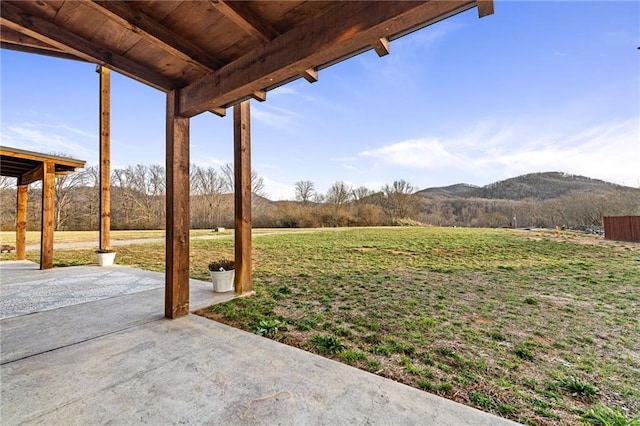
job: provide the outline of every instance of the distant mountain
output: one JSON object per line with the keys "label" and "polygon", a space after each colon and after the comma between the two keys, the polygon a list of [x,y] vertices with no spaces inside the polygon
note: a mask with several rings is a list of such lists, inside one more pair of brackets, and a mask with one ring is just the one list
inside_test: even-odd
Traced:
{"label": "distant mountain", "polygon": [[486,185],[482,187],[466,184],[457,184],[445,187],[427,188],[417,192],[424,195],[441,195],[446,197],[515,200],[531,199],[544,200],[560,197],[574,193],[582,193],[587,192],[601,194],[614,190],[631,191],[637,191],[637,189],[615,184],[601,180],[558,172],[544,172],[527,174]]}
{"label": "distant mountain", "polygon": [[461,196],[463,197],[476,191],[481,188],[477,186],[469,184],[464,183],[460,183],[444,187],[437,187],[424,189],[418,192],[421,193],[432,193],[453,196]]}

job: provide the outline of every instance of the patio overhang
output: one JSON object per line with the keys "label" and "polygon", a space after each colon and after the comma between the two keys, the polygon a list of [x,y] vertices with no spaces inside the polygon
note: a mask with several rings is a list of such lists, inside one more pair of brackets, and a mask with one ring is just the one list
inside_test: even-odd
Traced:
{"label": "patio overhang", "polygon": [[42,209],[41,234],[40,269],[50,269],[53,265],[54,200],[55,177],[72,172],[78,168],[84,168],[86,161],[61,156],[38,153],[4,146],[0,146],[0,175],[17,178],[16,250],[16,260],[25,260],[26,250],[27,186],[31,183],[42,180]]}
{"label": "patio overhang", "polygon": [[0,43],[6,48],[92,62],[123,74],[167,93],[166,137],[167,198],[166,291],[165,316],[173,318],[188,314],[189,231],[189,118],[206,111],[224,116],[228,107],[244,104],[234,110],[236,268],[243,272],[236,274],[235,292],[243,294],[251,292],[251,211],[250,164],[249,99],[265,101],[269,91],[298,78],[313,82],[318,80],[320,70],[372,48],[381,56],[390,53],[390,41],[475,7],[480,17],[493,14],[493,0],[363,1],[235,1],[221,0],[199,1],[4,1],[0,2]]}

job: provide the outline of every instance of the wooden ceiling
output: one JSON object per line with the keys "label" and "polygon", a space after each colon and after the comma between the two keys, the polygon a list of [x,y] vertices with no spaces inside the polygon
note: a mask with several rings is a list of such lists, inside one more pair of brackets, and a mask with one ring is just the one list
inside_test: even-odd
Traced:
{"label": "wooden ceiling", "polygon": [[477,6],[480,17],[493,13],[493,0],[365,1],[233,1],[221,0],[199,1],[62,1],[13,1],[1,0],[0,5],[0,41],[3,48],[82,60],[102,65],[166,92],[178,90],[180,114],[188,118],[207,110],[223,116],[227,107],[249,98],[264,100],[267,91],[300,77],[312,82],[318,80],[318,71],[339,61],[373,48],[380,56],[389,53],[389,42],[408,33]]}

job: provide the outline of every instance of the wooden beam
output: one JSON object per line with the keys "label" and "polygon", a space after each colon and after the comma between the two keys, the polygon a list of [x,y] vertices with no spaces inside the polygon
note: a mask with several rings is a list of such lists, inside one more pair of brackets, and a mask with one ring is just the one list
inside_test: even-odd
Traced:
{"label": "wooden beam", "polygon": [[26,185],[43,179],[44,167],[43,163],[35,168],[28,172],[21,175],[17,180],[18,185]]}
{"label": "wooden beam", "polygon": [[248,97],[255,91],[269,88],[299,77],[300,70],[318,68],[370,49],[372,40],[384,37],[392,40],[413,30],[429,25],[475,6],[475,0],[433,0],[427,2],[389,1],[338,2],[326,12],[297,27],[211,74],[202,77],[180,91],[180,114],[189,117],[210,109],[231,104]]}
{"label": "wooden beam", "polygon": [[110,248],[110,142],[110,72],[108,68],[100,66],[98,67],[99,77],[99,124],[100,130],[99,153],[100,204],[99,247],[102,251]]}
{"label": "wooden beam", "polygon": [[106,48],[97,46],[91,41],[39,16],[24,11],[18,6],[21,2],[13,3],[3,2],[0,23],[8,28],[38,40],[84,60],[108,67],[139,81],[161,90],[166,91],[173,89],[176,84],[173,80],[155,72],[150,68],[125,57]]}
{"label": "wooden beam", "polygon": [[262,102],[266,101],[266,99],[267,95],[265,90],[257,90],[259,91],[254,91],[251,95],[252,98],[260,102]]}
{"label": "wooden beam", "polygon": [[390,46],[389,39],[385,37],[379,39],[377,39],[371,44],[378,55],[380,57],[387,55],[390,53]]}
{"label": "wooden beam", "polygon": [[169,53],[191,63],[196,66],[209,72],[222,67],[224,63],[211,55],[187,39],[181,37],[141,11],[131,8],[126,2],[114,1],[103,1],[95,0],[86,4],[97,10],[127,29],[153,44],[158,46]]}
{"label": "wooden beam", "polygon": [[232,3],[222,0],[212,0],[210,3],[221,13],[232,21],[245,32],[252,37],[258,40],[262,43],[266,43],[280,35],[273,27],[266,23],[247,8],[246,2],[236,2]]}
{"label": "wooden beam", "polygon": [[26,235],[27,213],[28,187],[27,185],[18,185],[17,190],[17,200],[16,223],[16,260],[24,260],[26,256]]}
{"label": "wooden beam", "polygon": [[235,293],[242,295],[252,291],[251,273],[252,269],[252,244],[251,231],[252,227],[251,206],[252,202],[251,173],[250,110],[250,101],[248,100],[233,106],[234,118],[234,183],[235,217],[234,221],[235,235]]}
{"label": "wooden beam", "polygon": [[18,51],[28,53],[32,53],[74,60],[82,60],[79,58],[65,53],[60,50],[38,40],[15,31],[8,28],[3,28],[0,32],[0,48]]}
{"label": "wooden beam", "polygon": [[219,108],[213,108],[208,111],[220,117],[225,117],[226,115],[226,108],[223,107]]}
{"label": "wooden beam", "polygon": [[166,260],[165,283],[165,318],[177,318],[189,314],[189,230],[190,226],[189,207],[189,119],[177,116],[178,97],[176,91],[167,93],[166,130]]}
{"label": "wooden beam", "polygon": [[494,1],[492,0],[478,0],[477,2],[479,19],[480,18],[494,14]]}
{"label": "wooden beam", "polygon": [[300,75],[304,78],[310,83],[313,83],[318,81],[318,71],[312,67],[301,72]]}
{"label": "wooden beam", "polygon": [[44,165],[42,188],[42,210],[41,233],[40,269],[44,270],[53,268],[53,249],[55,196],[54,192],[55,178],[55,164],[47,160]]}

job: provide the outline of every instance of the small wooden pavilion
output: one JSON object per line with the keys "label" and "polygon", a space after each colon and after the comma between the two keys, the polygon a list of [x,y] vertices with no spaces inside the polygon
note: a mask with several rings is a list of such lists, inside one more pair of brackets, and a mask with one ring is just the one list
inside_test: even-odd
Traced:
{"label": "small wooden pavilion", "polygon": [[27,191],[28,185],[37,181],[42,181],[42,209],[41,234],[40,269],[48,269],[53,267],[53,254],[55,177],[72,172],[78,168],[84,168],[85,161],[70,158],[44,154],[8,147],[0,146],[0,174],[4,176],[15,177],[17,181],[16,247],[16,260],[25,260],[26,247]]}
{"label": "small wooden pavilion", "polygon": [[166,166],[167,180],[165,317],[176,318],[189,312],[189,118],[207,111],[222,116],[230,106],[234,112],[235,224],[236,294],[251,292],[251,228],[250,99],[265,101],[268,91],[299,78],[315,83],[322,69],[372,48],[381,56],[390,53],[390,42],[404,35],[476,7],[480,17],[493,13],[493,0],[359,1],[236,1],[220,0],[198,1],[66,1],[62,0],[16,1],[3,0],[0,4],[0,43],[5,48],[88,61],[121,73],[166,93]]}

